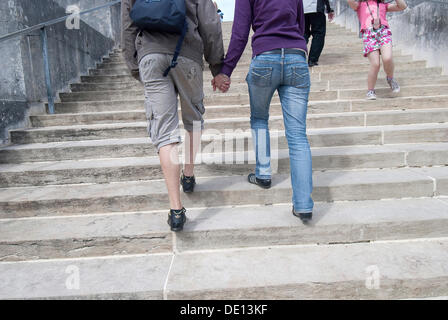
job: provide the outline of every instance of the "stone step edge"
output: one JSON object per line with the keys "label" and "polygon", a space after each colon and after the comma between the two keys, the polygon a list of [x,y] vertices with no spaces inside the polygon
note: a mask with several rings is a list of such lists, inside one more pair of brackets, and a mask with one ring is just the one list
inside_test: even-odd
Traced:
{"label": "stone step edge", "polygon": [[[0,280],[5,284],[0,290],[0,299],[51,298],[75,298],[168,299],[234,299],[238,297],[246,299],[332,299],[339,298],[354,299],[398,299],[447,295],[448,276],[443,265],[446,257],[447,238],[412,241],[387,241],[371,243],[299,246],[290,246],[206,251],[189,253],[142,255],[115,257],[52,260],[48,261],[1,263]],[[68,276],[83,269],[83,280],[78,291],[66,286]],[[378,274],[374,281],[367,282],[369,275]],[[353,261],[350,265],[341,265],[341,261]],[[122,270],[122,276],[116,277],[117,268]],[[425,261],[425,264],[415,264],[408,261]],[[251,278],[246,277],[246,270],[251,270]],[[47,278],[44,285],[35,285]],[[335,296],[335,285],[340,292]],[[235,280],[228,283],[229,277]],[[285,273],[285,266],[290,272]]]}
{"label": "stone step edge", "polygon": [[[133,81],[125,80],[126,81],[104,82],[91,82],[73,83],[72,86],[83,85],[84,86],[110,85],[111,83],[116,84],[121,84],[125,86],[135,85],[143,88],[143,84],[137,81]],[[415,77],[410,77],[407,79],[416,79],[423,80],[423,85],[425,85],[424,81],[428,81],[428,82],[440,80],[440,81],[444,81],[448,80],[448,76],[443,75],[425,76],[420,76],[416,75]],[[312,81],[311,85],[326,85],[334,83],[339,83],[342,81],[334,80],[320,80],[316,81]],[[240,82],[236,82],[236,86],[241,87],[245,87],[246,83],[244,79]],[[344,80],[343,82],[350,81],[354,84],[359,81],[355,79],[353,80]],[[381,85],[385,88],[389,88],[384,84],[379,82],[380,86],[375,87],[378,88],[382,88]],[[97,90],[90,90],[86,92],[97,92]],[[80,91],[70,91],[73,92],[82,92]],[[125,89],[117,89],[120,90],[127,90]],[[399,77],[396,78],[400,81]]]}
{"label": "stone step edge", "polygon": [[[321,113],[309,113],[306,119],[336,118],[339,117],[362,116],[368,120],[369,116],[388,115],[407,115],[423,113],[436,113],[445,111],[448,112],[448,105],[447,107],[435,108],[415,109],[395,110],[397,109],[385,110],[353,111]],[[115,115],[135,113],[144,115],[146,111],[139,109],[134,110],[118,111],[81,112],[77,113],[61,113],[52,115],[48,114],[42,115],[33,115],[29,118],[49,120],[71,116],[81,116],[81,117],[105,115]],[[205,121],[210,124],[233,121],[236,122],[248,121],[248,118],[237,116],[239,117],[218,117],[210,118],[206,117]],[[270,120],[274,120],[283,119],[283,116],[270,116]],[[212,106],[205,109],[218,110],[223,109],[223,107]],[[236,105],[235,108],[242,109],[248,109],[249,106]],[[50,128],[55,125],[49,125],[47,126],[36,126],[33,128]],[[280,103],[274,103],[270,106],[280,106]],[[181,111],[180,107],[177,111]],[[111,123],[115,123],[113,119]],[[182,123],[181,119],[178,123]]]}
{"label": "stone step edge", "polygon": [[[77,200],[101,198],[112,198],[126,196],[134,196],[167,195],[165,183],[163,179],[132,181],[123,181],[106,183],[90,183],[59,185],[0,188],[0,203],[19,203],[61,200]],[[448,166],[435,166],[424,168],[407,168],[365,169],[318,171],[313,172],[315,183],[315,192],[323,188],[354,185],[365,185],[371,180],[370,186],[376,184],[399,184],[413,182],[421,182],[427,186],[428,190],[419,190],[419,197],[431,197],[448,195],[443,193],[439,194],[439,189],[447,187],[438,182],[448,182]],[[209,192],[236,192],[243,190],[249,192],[253,190],[260,192],[259,187],[249,184],[246,176],[209,176],[197,178],[197,187],[195,193],[190,196],[190,200],[197,199],[201,194]],[[290,174],[274,174],[272,187],[265,193],[278,192],[285,189],[291,191]],[[351,199],[352,194],[347,198],[333,200],[370,200],[397,199],[406,198],[393,196],[370,199]],[[99,191],[108,193],[91,196],[89,192],[97,192]],[[22,198],[14,198],[9,194],[20,194]],[[132,186],[135,190],[127,191]],[[355,176],[357,177],[356,181],[352,180]],[[31,194],[38,191],[38,195]],[[358,180],[360,176],[364,180]],[[412,197],[412,193],[407,196]],[[323,201],[318,199],[315,201]]]}
{"label": "stone step edge", "polygon": [[[270,245],[293,245],[349,243],[426,238],[448,237],[448,203],[434,198],[416,199],[321,203],[315,203],[314,220],[304,225],[300,220],[292,215],[290,204],[213,207],[187,209],[188,221],[183,231],[175,235],[170,231],[166,222],[167,211],[127,212],[99,214],[95,215],[7,219],[0,220],[0,230],[4,228],[5,232],[0,233],[0,247],[3,247],[0,263],[8,261],[30,261],[76,257],[58,255],[58,248],[66,246],[69,251],[80,250],[76,245],[73,249],[71,245],[74,240],[82,247],[87,243],[89,247],[96,246],[97,251],[104,246],[105,252],[98,256],[98,251],[90,253],[81,252],[77,257],[98,257],[110,255],[119,256],[125,254],[115,251],[111,252],[106,241],[123,242],[145,240],[158,237],[156,245],[165,244],[152,252],[177,252],[233,248],[262,247]],[[130,247],[126,254],[137,254],[148,253],[149,249]],[[54,252],[39,254],[39,247],[53,248]],[[21,248],[22,252],[16,252],[16,258],[8,260],[8,253]],[[219,212],[205,220],[202,218],[206,212]],[[127,231],[119,228],[121,222],[131,227]],[[77,228],[66,230],[67,223]],[[32,242],[33,248],[26,247]],[[419,206],[422,210],[414,211]],[[89,228],[94,224],[96,229]],[[336,235],[333,230],[339,230]],[[11,233],[11,229],[18,230]]]}
{"label": "stone step edge", "polygon": [[[60,171],[69,170],[103,168],[116,169],[136,166],[160,166],[159,157],[154,155],[142,157],[93,158],[78,160],[64,160],[29,162],[25,162],[10,164],[0,164],[0,174],[32,172]],[[411,152],[422,151],[448,151],[448,142],[440,142],[438,143],[425,143],[388,145],[366,145],[355,147],[325,147],[311,148],[313,157],[350,156],[359,156],[375,154],[383,154],[386,156],[391,153],[403,155],[403,164],[408,164],[407,158]],[[250,163],[255,164],[255,156],[253,151],[240,151],[236,152],[204,153],[201,154],[202,162],[195,165],[199,165],[227,159],[229,155],[232,155],[232,159],[244,159],[244,163]],[[289,159],[289,149],[280,149],[272,155],[272,160],[285,160]],[[334,169],[326,169],[314,171],[334,171]],[[179,155],[181,164],[183,155]],[[83,163],[85,166],[75,167]],[[120,161],[119,165],[114,162]],[[409,166],[402,165],[400,168]],[[362,168],[352,169],[359,170]],[[57,165],[56,169],[53,167]],[[347,171],[353,170],[349,169]]]}
{"label": "stone step edge", "polygon": [[[63,94],[68,94],[75,93],[78,95],[95,93],[100,94],[106,94],[114,92],[123,92],[127,93],[140,92],[143,90],[135,89],[125,89],[121,90],[111,90],[89,91],[84,91],[66,92]],[[426,88],[441,88],[448,87],[448,84],[423,84],[419,85],[402,86],[401,89]],[[342,91],[340,92],[355,91],[367,91],[363,89],[335,89],[333,90],[321,90],[309,91],[312,92],[335,92]],[[378,90],[385,89],[389,89],[391,88],[383,84],[380,84],[380,86],[374,89]],[[228,95],[232,96],[232,91],[231,93],[230,90]],[[222,93],[214,93],[217,95],[222,95]],[[237,94],[240,95],[242,94]]]}
{"label": "stone step edge", "polygon": [[[339,133],[343,133],[348,130],[349,131],[358,130],[363,133],[365,130],[372,131],[395,131],[426,128],[433,127],[443,127],[448,126],[448,123],[440,123],[437,122],[433,123],[419,123],[413,124],[391,125],[358,126],[319,128],[312,128],[307,130],[307,134],[321,133],[323,134],[329,131],[338,131]],[[26,132],[30,133],[35,132],[54,131],[61,130],[92,129],[116,129],[125,127],[142,128],[147,128],[147,121],[139,121],[137,122],[129,122],[90,124],[58,126],[43,127],[11,130],[11,132]],[[233,135],[228,134],[229,138],[242,137],[246,137],[247,134],[234,133]],[[224,119],[228,121],[230,119],[234,121],[237,119],[242,122],[247,122],[248,118],[240,117],[238,118],[228,118]],[[284,130],[280,130],[270,130],[271,135],[277,134],[284,135]],[[209,120],[209,123],[217,122],[215,123],[224,122],[223,119],[213,119],[215,121]],[[214,137],[214,135],[207,135],[206,133],[202,136],[205,141],[209,137]],[[282,116],[272,116],[270,120],[282,119]]]}
{"label": "stone step edge", "polygon": [[[384,100],[387,101],[391,101],[391,98],[383,98],[379,97],[374,101],[369,101],[363,98],[346,99],[330,100],[317,100],[309,101],[309,105],[320,104],[324,103],[327,104],[331,104],[335,102],[362,102],[366,103]],[[119,103],[134,102],[143,103],[145,99],[128,99],[126,100],[115,100],[93,101],[82,101],[60,102],[56,103],[56,107],[59,104],[85,104],[94,103],[92,104],[101,103],[108,103],[106,104],[115,103]],[[411,99],[417,99],[421,100],[423,99],[440,98],[444,98],[448,97],[448,93],[446,94],[442,94],[422,96],[403,96],[395,97],[393,101],[399,101]],[[232,104],[210,105],[206,105],[206,108],[214,107],[216,108],[228,106],[250,106],[246,103],[244,104]],[[279,105],[281,102],[272,102],[271,105],[274,104]],[[235,96],[241,96],[241,94],[235,94]]]}

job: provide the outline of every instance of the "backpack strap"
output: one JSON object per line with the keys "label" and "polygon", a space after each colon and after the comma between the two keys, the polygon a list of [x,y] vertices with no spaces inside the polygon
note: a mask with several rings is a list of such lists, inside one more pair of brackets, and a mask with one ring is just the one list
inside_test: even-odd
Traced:
{"label": "backpack strap", "polygon": [[165,71],[163,75],[165,77],[167,77],[171,69],[176,67],[178,63],[177,60],[180,53],[183,42],[185,38],[186,34],[188,30],[188,24],[186,18],[184,24],[184,25],[174,53],[173,58],[171,64]]}

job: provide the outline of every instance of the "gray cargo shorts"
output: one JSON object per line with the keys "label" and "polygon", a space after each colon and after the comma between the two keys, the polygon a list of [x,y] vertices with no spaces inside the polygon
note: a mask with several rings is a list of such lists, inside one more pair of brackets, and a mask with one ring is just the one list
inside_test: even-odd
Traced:
{"label": "gray cargo shorts", "polygon": [[164,72],[171,63],[173,56],[168,54],[148,54],[142,58],[139,64],[140,78],[144,85],[146,115],[148,122],[148,132],[152,142],[159,151],[161,147],[171,144],[181,142],[181,137],[179,127],[178,100],[179,94],[181,105],[181,112],[184,129],[190,132],[194,130],[203,130],[204,124],[203,115],[205,110],[203,102],[204,97],[203,88],[203,71],[201,65],[190,59],[179,56],[178,61],[178,65],[170,71],[167,77],[162,76]]}

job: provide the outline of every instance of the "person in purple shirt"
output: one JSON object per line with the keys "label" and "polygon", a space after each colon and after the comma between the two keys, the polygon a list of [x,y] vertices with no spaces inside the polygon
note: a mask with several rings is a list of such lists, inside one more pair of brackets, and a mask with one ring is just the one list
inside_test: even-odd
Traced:
{"label": "person in purple shirt", "polygon": [[305,222],[311,220],[314,204],[311,195],[313,189],[312,176],[312,160],[310,147],[306,133],[306,121],[308,101],[310,89],[310,79],[307,61],[307,46],[304,36],[305,22],[303,5],[302,0],[236,0],[235,14],[230,45],[220,74],[212,80],[212,86],[226,92],[231,84],[231,75],[243,53],[247,43],[251,27],[254,32],[252,39],[253,58],[246,80],[248,84],[251,115],[250,119],[256,159],[256,171],[248,175],[248,181],[263,188],[267,189],[271,187],[271,158],[269,124],[269,112],[270,104],[273,94],[277,91],[280,98],[284,120],[285,134],[289,148],[291,179],[293,194],[293,214]]}

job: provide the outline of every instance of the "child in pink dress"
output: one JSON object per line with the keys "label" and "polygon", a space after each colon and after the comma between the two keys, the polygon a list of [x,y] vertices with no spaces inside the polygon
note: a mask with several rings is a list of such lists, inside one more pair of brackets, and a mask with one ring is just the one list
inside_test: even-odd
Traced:
{"label": "child in pink dress", "polygon": [[361,26],[361,30],[364,46],[363,55],[368,58],[370,63],[370,69],[368,75],[368,91],[366,97],[369,100],[376,100],[375,86],[380,68],[380,54],[382,58],[384,70],[387,76],[387,81],[393,92],[397,93],[401,90],[398,83],[394,78],[394,66],[392,54],[392,34],[387,20],[386,13],[401,11],[406,9],[408,4],[403,0],[396,0],[394,4],[384,3],[384,0],[348,0],[348,4],[353,10],[357,11],[358,16]]}

